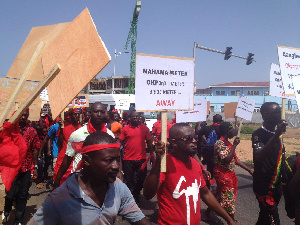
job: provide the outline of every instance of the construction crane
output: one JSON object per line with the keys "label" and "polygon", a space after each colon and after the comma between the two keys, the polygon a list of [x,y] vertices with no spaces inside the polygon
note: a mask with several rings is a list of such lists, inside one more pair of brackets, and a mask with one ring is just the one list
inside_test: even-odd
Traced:
{"label": "construction crane", "polygon": [[128,50],[127,49],[129,42],[131,42],[131,52],[130,71],[129,86],[125,89],[125,93],[128,94],[134,94],[135,82],[135,67],[136,49],[137,31],[138,17],[140,12],[141,6],[141,1],[137,1],[136,4],[133,14],[133,18],[131,22],[131,28],[130,28],[126,43],[124,50]]}

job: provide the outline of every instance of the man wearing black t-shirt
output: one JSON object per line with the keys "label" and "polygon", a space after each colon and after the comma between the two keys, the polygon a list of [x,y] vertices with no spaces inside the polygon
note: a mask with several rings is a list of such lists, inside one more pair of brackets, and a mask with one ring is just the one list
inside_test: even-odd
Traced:
{"label": "man wearing black t-shirt", "polygon": [[282,140],[282,134],[286,129],[286,122],[281,119],[281,108],[276,102],[267,102],[262,105],[260,110],[263,120],[263,126],[257,130],[252,135],[253,159],[254,162],[253,189],[259,204],[260,210],[258,220],[256,225],[279,225],[280,223],[278,211],[277,207],[282,194],[281,181],[281,165],[284,159],[285,149]]}

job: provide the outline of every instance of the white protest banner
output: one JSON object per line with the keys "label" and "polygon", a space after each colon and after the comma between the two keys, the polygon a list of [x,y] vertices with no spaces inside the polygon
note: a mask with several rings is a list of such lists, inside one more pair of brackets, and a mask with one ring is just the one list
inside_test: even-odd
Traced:
{"label": "white protest banner", "polygon": [[272,96],[278,97],[282,97],[284,96],[284,92],[281,75],[280,70],[280,69],[279,65],[271,63],[270,74],[270,86],[269,95]]}
{"label": "white protest banner", "polygon": [[136,110],[143,111],[155,111],[166,110],[170,111],[181,110],[192,110],[194,105],[194,58],[184,58],[142,54],[136,54],[136,73],[135,86],[136,106]]}
{"label": "white protest banner", "polygon": [[178,123],[183,122],[193,122],[206,121],[207,113],[207,100],[205,99],[195,99],[194,102],[194,110],[188,111],[180,111],[176,112],[176,120]]}
{"label": "white protest banner", "polygon": [[285,94],[282,81],[281,73],[279,65],[271,63],[270,76],[270,88],[269,95],[272,96],[283,98],[287,98],[293,100],[295,100],[295,96],[285,96]]}
{"label": "white protest banner", "polygon": [[300,113],[300,76],[296,76],[292,78],[295,89],[295,95],[298,108],[298,109]]}
{"label": "white protest banner", "polygon": [[244,119],[251,121],[255,106],[255,101],[247,97],[243,96],[241,96],[238,103],[236,111],[236,116],[241,118]]}
{"label": "white protest banner", "polygon": [[281,71],[282,80],[285,93],[285,96],[292,96],[295,94],[293,85],[292,81],[292,77],[300,75],[300,49],[280,46],[278,46],[278,51],[279,63]]}

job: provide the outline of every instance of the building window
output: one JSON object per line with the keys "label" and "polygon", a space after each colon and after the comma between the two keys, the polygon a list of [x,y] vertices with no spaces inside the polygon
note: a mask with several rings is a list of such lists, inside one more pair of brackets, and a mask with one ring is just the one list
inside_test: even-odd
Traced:
{"label": "building window", "polygon": [[237,91],[231,91],[231,95],[238,96],[240,95],[240,90],[235,90]]}
{"label": "building window", "polygon": [[259,95],[259,91],[248,91],[248,95]]}
{"label": "building window", "polygon": [[214,112],[214,106],[210,106],[210,112]]}
{"label": "building window", "polygon": [[225,95],[225,91],[216,91],[216,95]]}
{"label": "building window", "polygon": [[221,106],[221,112],[224,112],[224,106]]}
{"label": "building window", "polygon": [[259,107],[255,107],[257,108],[254,108],[254,112],[260,112],[260,108]]}

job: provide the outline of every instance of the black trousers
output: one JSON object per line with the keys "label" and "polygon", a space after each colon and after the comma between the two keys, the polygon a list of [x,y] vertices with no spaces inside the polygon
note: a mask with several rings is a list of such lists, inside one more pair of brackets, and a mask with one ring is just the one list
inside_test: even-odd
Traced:
{"label": "black trousers", "polygon": [[280,225],[280,220],[278,210],[278,206],[281,196],[281,194],[276,191],[277,192],[274,192],[270,191],[274,200],[274,204],[272,205],[269,204],[265,201],[261,201],[258,196],[259,195],[256,195],[259,203],[259,206],[260,210],[258,220],[256,224],[257,225]]}
{"label": "black trousers", "polygon": [[4,212],[8,212],[6,213],[11,212],[14,199],[15,199],[16,203],[15,212],[16,210],[15,217],[15,223],[23,223],[23,219],[24,217],[29,189],[31,185],[31,173],[32,172],[29,171],[25,172],[19,172],[15,178],[12,184],[11,188],[7,193],[6,191],[5,201]]}
{"label": "black trousers", "polygon": [[147,174],[147,170],[146,167],[144,171],[143,171],[140,169],[142,165],[145,161],[145,159],[143,160],[127,160],[123,161],[123,169],[125,181],[126,184],[130,190],[133,196],[136,198],[140,195],[140,191],[142,190],[145,179]]}

